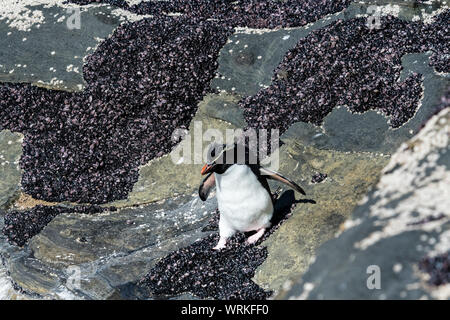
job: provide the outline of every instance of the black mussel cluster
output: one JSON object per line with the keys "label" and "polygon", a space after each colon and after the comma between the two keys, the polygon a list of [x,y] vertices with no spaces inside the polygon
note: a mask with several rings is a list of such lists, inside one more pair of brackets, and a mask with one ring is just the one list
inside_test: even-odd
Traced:
{"label": "black mussel cluster", "polygon": [[444,30],[448,29],[448,10],[439,16],[433,24],[425,25],[419,22],[409,23],[391,16],[381,17],[381,29],[368,29],[364,18],[358,18],[345,21],[337,21],[324,28],[313,32],[305,38],[299,41],[295,48],[289,51],[275,71],[272,84],[255,95],[243,99],[239,104],[243,108],[248,127],[254,128],[279,128],[282,134],[293,122],[302,121],[320,125],[325,116],[336,106],[346,105],[354,112],[360,113],[370,110],[378,110],[389,117],[391,127],[398,128],[414,116],[423,92],[421,75],[413,73],[402,81],[398,81],[401,73],[401,57],[406,53],[433,51],[431,63],[437,70],[449,72],[448,56],[449,42],[444,40]]}
{"label": "black mussel cluster", "polygon": [[108,211],[116,211],[115,207],[106,208],[94,205],[86,206],[65,207],[61,206],[47,206],[40,205],[28,210],[16,210],[10,211],[5,214],[4,221],[5,223],[2,231],[6,236],[9,242],[14,245],[21,246],[25,245],[29,239],[37,234],[54,218],[60,214],[65,213],[76,213],[93,214]]}
{"label": "black mussel cluster", "polygon": [[450,73],[450,32],[449,28],[450,14],[450,10],[447,9],[439,15],[434,23],[425,25],[423,31],[423,37],[433,37],[428,39],[424,38],[425,41],[430,41],[432,44],[432,54],[430,58],[430,65],[434,67],[436,71],[444,73]]}
{"label": "black mussel cluster", "polygon": [[146,19],[118,27],[111,37],[102,42],[94,53],[88,57],[83,69],[87,87],[80,93],[70,93],[44,89],[22,84],[5,84],[0,87],[0,128],[24,133],[23,154],[20,163],[23,170],[22,187],[25,192],[38,199],[98,204],[125,198],[138,178],[138,167],[152,159],[169,152],[177,141],[172,141],[171,135],[175,128],[186,128],[195,114],[198,103],[209,90],[209,82],[215,75],[219,51],[225,43],[231,29],[206,21],[193,21],[184,17],[161,17],[152,19]]}
{"label": "black mussel cluster", "polygon": [[319,183],[323,181],[327,178],[327,174],[325,173],[318,173],[320,172],[316,173],[312,176],[311,183]]}
{"label": "black mussel cluster", "polygon": [[438,286],[450,283],[450,257],[449,252],[432,257],[426,257],[422,259],[419,263],[419,268],[430,276],[428,282],[433,285]]}
{"label": "black mussel cluster", "polygon": [[224,300],[259,300],[266,299],[271,293],[265,291],[251,280],[256,269],[267,258],[267,249],[248,245],[245,244],[245,238],[243,234],[238,234],[227,244],[227,248],[219,252],[212,249],[218,241],[218,236],[211,235],[200,240],[187,247],[171,253],[160,261],[139,283],[155,296],[174,295],[189,292],[201,298],[212,298]]}

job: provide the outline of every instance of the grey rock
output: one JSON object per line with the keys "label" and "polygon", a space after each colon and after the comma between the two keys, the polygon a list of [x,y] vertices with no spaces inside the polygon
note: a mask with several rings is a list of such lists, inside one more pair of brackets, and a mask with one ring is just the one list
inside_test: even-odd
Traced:
{"label": "grey rock", "polygon": [[183,196],[136,208],[126,208],[119,211],[92,215],[74,214],[63,214],[57,217],[38,235],[31,239],[28,245],[21,249],[8,245],[4,237],[0,238],[1,256],[13,282],[29,295],[41,298],[62,299],[150,299],[155,298],[137,286],[137,282],[155,265],[158,260],[173,251],[186,246],[208,234],[201,231],[217,207],[214,197],[203,204],[196,196]]}
{"label": "grey rock", "polygon": [[[65,6],[34,5],[27,8],[36,16],[42,16],[42,23],[26,24],[22,25],[13,19],[0,19],[0,62],[0,82],[30,82],[39,86],[74,91],[80,91],[85,85],[82,73],[84,56],[93,52],[99,43],[99,40],[108,37],[124,18],[112,12],[114,8],[103,5],[85,7],[80,9],[80,28],[68,29],[67,21],[74,11],[68,12]],[[18,29],[13,28],[12,24],[19,24]]]}
{"label": "grey rock", "polygon": [[[322,150],[309,146],[304,146],[297,139],[285,139],[286,144],[280,148],[280,167],[278,171],[299,184],[305,189],[306,196],[296,195],[299,202],[293,211],[293,215],[269,238],[262,244],[268,247],[268,258],[258,269],[255,275],[255,281],[261,286],[276,291],[281,290],[284,283],[287,279],[295,278],[305,272],[315,255],[318,247],[326,241],[332,238],[339,229],[340,225],[350,216],[358,202],[366,193],[370,187],[377,183],[381,171],[388,161],[388,157],[369,153],[355,152],[350,153],[331,150]],[[321,183],[317,184],[311,183],[311,177],[317,172],[327,173],[327,179]]]}
{"label": "grey rock", "polygon": [[8,204],[19,190],[20,184],[21,171],[19,167],[19,160],[22,154],[22,143],[23,135],[17,133],[13,133],[8,130],[0,131],[0,204],[0,208]]}
{"label": "grey rock", "polygon": [[[328,242],[319,249],[315,261],[304,275],[287,290],[280,294],[277,298],[336,299],[412,299],[425,298],[448,299],[450,295],[445,286],[441,288],[428,283],[429,275],[421,271],[418,266],[420,260],[426,257],[432,257],[449,251],[450,218],[448,209],[450,205],[450,163],[449,159],[450,109],[446,108],[432,118],[416,136],[399,148],[383,171],[383,174],[376,188],[371,191],[354,212],[352,218],[345,223],[343,232],[336,238]],[[380,282],[379,288],[370,289],[375,282],[373,267],[379,268]]]}

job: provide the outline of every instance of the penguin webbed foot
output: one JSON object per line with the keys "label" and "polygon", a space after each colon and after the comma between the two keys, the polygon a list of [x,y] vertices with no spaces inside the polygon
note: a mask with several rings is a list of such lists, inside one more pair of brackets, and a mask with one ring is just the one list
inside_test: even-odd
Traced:
{"label": "penguin webbed foot", "polygon": [[227,239],[221,237],[219,240],[218,244],[214,247],[213,246],[213,250],[219,251],[225,248],[226,247],[226,243]]}
{"label": "penguin webbed foot", "polygon": [[257,232],[248,238],[247,241],[248,244],[254,244],[264,235],[266,228],[262,228],[258,230],[257,231]]}

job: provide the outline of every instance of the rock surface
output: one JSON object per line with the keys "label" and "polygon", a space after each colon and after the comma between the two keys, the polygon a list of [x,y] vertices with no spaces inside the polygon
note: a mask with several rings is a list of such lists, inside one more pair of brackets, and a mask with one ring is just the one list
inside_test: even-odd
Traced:
{"label": "rock surface", "polygon": [[[80,10],[80,21],[82,28],[69,29],[67,25],[69,18],[76,12],[66,10],[76,6],[66,6],[51,4],[52,1],[33,1],[32,5],[28,7],[16,3],[12,5],[8,0],[0,17],[0,33],[5,36],[0,37],[0,47],[9,49],[0,51],[0,82],[30,82],[42,87],[62,89],[72,91],[80,91],[85,87],[82,71],[85,56],[93,52],[100,42],[111,34],[113,30],[125,20],[130,20],[124,12],[115,10],[106,6],[92,6]],[[16,10],[22,12],[28,18],[18,16]],[[89,30],[88,34],[83,30]]]}
{"label": "rock surface", "polygon": [[[38,235],[33,238],[23,249],[7,244],[3,234],[0,238],[1,257],[12,281],[26,293],[32,297],[58,299],[76,299],[151,298],[148,294],[142,295],[135,285],[157,261],[168,253],[187,245],[208,234],[201,231],[218,205],[213,199],[203,204],[195,197],[184,196],[177,199],[163,201],[143,207],[124,209],[118,212],[107,212],[99,214],[87,215],[71,213],[59,215]],[[0,220],[0,227],[3,223],[3,219]]]}
{"label": "rock surface", "polygon": [[[446,108],[431,119],[417,136],[402,145],[389,161],[376,188],[368,194],[356,209],[351,219],[345,223],[343,232],[336,238],[328,242],[319,249],[314,263],[302,277],[300,282],[294,284],[292,288],[280,294],[277,298],[328,299],[410,299],[429,298],[450,299],[450,284],[436,286],[429,282],[431,275],[421,270],[419,265],[423,259],[448,253],[450,249],[450,217],[448,209],[450,205],[450,152],[449,144],[450,130],[450,109]],[[369,278],[375,276],[379,270],[379,289],[375,278]]]}
{"label": "rock surface", "polygon": [[[280,154],[280,172],[297,182],[304,187],[308,199],[315,201],[313,205],[309,203],[299,203],[294,210],[292,217],[281,226],[277,232],[263,244],[268,246],[268,258],[258,270],[255,278],[257,282],[264,287],[269,287],[273,290],[279,290],[283,284],[288,278],[297,276],[305,271],[314,255],[317,247],[325,241],[332,238],[334,234],[351,213],[356,205],[357,201],[362,198],[370,186],[378,181],[379,173],[388,161],[388,157],[369,153],[348,153],[317,149],[313,147],[306,147],[294,140],[287,141]],[[311,177],[318,171],[327,172],[328,176],[324,182],[319,184],[310,183]]]}
{"label": "rock surface", "polygon": [[22,154],[22,148],[21,146],[23,138],[21,134],[11,132],[7,130],[0,131],[0,204],[0,208],[6,205],[16,193],[19,189],[20,183],[21,171],[19,167],[19,160]]}
{"label": "rock surface", "polygon": [[[436,263],[448,249],[448,217],[443,209],[448,208],[448,146],[448,113],[441,113],[439,121],[434,120],[389,161],[390,155],[413,136],[436,109],[439,98],[448,85],[448,75],[436,73],[429,65],[432,52],[407,54],[401,57],[401,82],[413,72],[423,75],[423,94],[413,118],[397,130],[390,129],[386,117],[373,111],[353,115],[345,106],[337,107],[326,116],[321,126],[298,122],[289,127],[281,138],[279,171],[304,187],[308,197],[296,196],[298,202],[290,217],[258,246],[247,251],[246,260],[257,270],[253,279],[246,278],[259,293],[275,292],[277,298],[420,298],[449,298],[448,285],[434,287],[432,283],[440,271]],[[59,214],[38,234],[22,247],[10,245],[4,235],[0,233],[0,298],[15,299],[160,299],[198,299],[195,290],[156,295],[136,284],[152,270],[164,269],[178,253],[199,245],[198,239],[209,248],[217,233],[210,225],[210,219],[215,216],[217,205],[213,196],[205,203],[200,203],[195,193],[201,180],[202,152],[210,142],[203,138],[200,154],[181,154],[182,142],[171,153],[154,159],[139,167],[139,178],[126,199],[107,203],[103,207],[115,206],[120,210],[88,215],[71,212]],[[390,13],[408,21],[427,21],[440,10],[437,2],[413,4],[417,1],[383,1],[354,2],[345,10],[322,18],[303,27],[281,28],[276,30],[237,28],[219,54],[217,75],[210,83],[211,90],[220,89],[204,96],[189,127],[188,142],[198,131],[203,135],[207,129],[216,129],[224,138],[226,130],[247,127],[240,101],[271,85],[275,69],[286,54],[299,40],[339,19],[348,20],[367,13],[368,6],[376,4],[382,7],[383,15]],[[0,52],[0,81],[34,83],[48,88],[80,91],[85,85],[81,72],[85,56],[122,23],[142,19],[113,6],[93,5],[83,7],[81,19],[90,32],[68,31],[61,20],[66,8],[58,5],[32,7],[44,14],[41,28],[34,21],[27,32],[14,27],[19,20],[0,19],[0,31],[11,32]],[[40,202],[20,190],[21,172],[17,166],[22,150],[22,135],[5,130],[0,133],[0,168],[0,230],[4,227],[5,212],[30,209],[36,206],[62,205],[70,208],[74,204]],[[367,290],[368,265],[379,265],[381,269],[381,290]],[[216,287],[201,297],[226,297]],[[315,184],[310,181],[318,172],[327,174],[327,179]],[[259,253],[257,262],[248,259],[250,251]],[[56,34],[51,43],[47,43],[48,33]],[[337,239],[332,239],[338,230],[344,231]],[[358,202],[368,193],[364,203],[357,207]],[[372,189],[383,175],[376,191]],[[353,220],[344,222],[354,212]],[[285,283],[292,278],[290,289]],[[273,183],[272,190],[280,185]]]}

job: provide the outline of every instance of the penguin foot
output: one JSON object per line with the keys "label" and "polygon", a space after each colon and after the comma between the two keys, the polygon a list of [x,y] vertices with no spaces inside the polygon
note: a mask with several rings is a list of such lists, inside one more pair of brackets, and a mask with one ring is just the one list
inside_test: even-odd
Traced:
{"label": "penguin foot", "polygon": [[220,238],[218,243],[213,249],[213,250],[217,250],[217,251],[225,248],[226,246],[226,239],[224,238]]}
{"label": "penguin foot", "polygon": [[262,228],[258,230],[257,231],[257,232],[248,238],[247,241],[248,244],[253,244],[257,242],[263,235],[266,229],[267,228]]}

